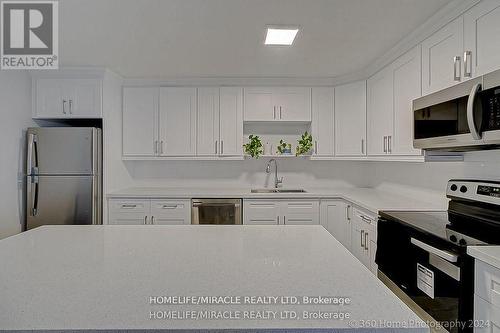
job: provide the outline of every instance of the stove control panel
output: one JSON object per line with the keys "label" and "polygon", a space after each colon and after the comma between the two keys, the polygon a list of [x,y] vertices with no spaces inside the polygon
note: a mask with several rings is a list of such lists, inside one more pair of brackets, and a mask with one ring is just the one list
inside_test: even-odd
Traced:
{"label": "stove control panel", "polygon": [[500,205],[500,183],[491,182],[475,180],[449,180],[447,187],[447,198],[459,198],[498,205]]}

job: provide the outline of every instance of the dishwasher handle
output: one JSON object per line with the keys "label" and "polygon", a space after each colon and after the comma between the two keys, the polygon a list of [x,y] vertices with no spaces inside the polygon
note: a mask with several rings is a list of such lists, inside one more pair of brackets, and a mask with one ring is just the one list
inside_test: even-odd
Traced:
{"label": "dishwasher handle", "polygon": [[433,254],[441,258],[453,263],[457,262],[458,258],[458,255],[454,254],[454,253],[436,248],[432,246],[414,238],[411,238],[411,243],[416,246],[423,250]]}

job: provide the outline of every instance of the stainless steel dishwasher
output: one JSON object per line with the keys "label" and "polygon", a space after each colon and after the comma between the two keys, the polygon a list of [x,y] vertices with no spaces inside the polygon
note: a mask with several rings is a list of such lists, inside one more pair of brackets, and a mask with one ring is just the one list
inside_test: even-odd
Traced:
{"label": "stainless steel dishwasher", "polygon": [[209,225],[233,225],[242,224],[242,199],[192,199],[192,224]]}

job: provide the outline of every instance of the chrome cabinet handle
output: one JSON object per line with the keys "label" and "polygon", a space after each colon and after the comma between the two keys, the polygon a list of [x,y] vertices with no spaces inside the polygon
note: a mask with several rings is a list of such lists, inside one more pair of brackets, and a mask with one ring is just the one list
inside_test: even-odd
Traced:
{"label": "chrome cabinet handle", "polygon": [[383,149],[384,153],[387,153],[387,136],[384,136],[383,139],[383,147],[384,147]]}
{"label": "chrome cabinet handle", "polygon": [[218,153],[218,142],[216,139],[215,144],[215,155],[219,154]]}
{"label": "chrome cabinet handle", "polygon": [[282,106],[280,106],[279,109],[280,121],[282,118]]}
{"label": "chrome cabinet handle", "polygon": [[369,224],[372,224],[372,220],[366,217],[361,215],[362,216],[360,216],[363,221]]}
{"label": "chrome cabinet handle", "polygon": [[392,153],[392,136],[388,136],[388,153]]}
{"label": "chrome cabinet handle", "polygon": [[155,155],[158,154],[158,142],[156,139],[154,142],[154,153]]}
{"label": "chrome cabinet handle", "polygon": [[162,208],[165,209],[175,209],[179,206],[176,204],[172,205],[163,205]]}
{"label": "chrome cabinet handle", "polygon": [[160,144],[160,154],[163,154],[163,149],[164,141],[162,140]]}
{"label": "chrome cabinet handle", "polygon": [[72,108],[73,102],[71,98],[69,101],[69,113],[72,114]]}
{"label": "chrome cabinet handle", "polygon": [[273,106],[273,119],[276,119],[276,106]]}
{"label": "chrome cabinet handle", "polygon": [[347,205],[346,208],[346,217],[347,221],[350,221],[349,212],[350,205]]}
{"label": "chrome cabinet handle", "polygon": [[281,217],[277,216],[277,223],[279,226],[280,222],[280,218]]}
{"label": "chrome cabinet handle", "polygon": [[[460,81],[461,79],[461,68],[460,64],[461,58],[460,56],[455,56],[454,59],[454,81]],[[457,69],[458,67],[458,71]]]}
{"label": "chrome cabinet handle", "polygon": [[360,237],[360,244],[361,248],[364,248],[363,240],[364,236],[364,230],[361,230]]}
{"label": "chrome cabinet handle", "polygon": [[128,208],[126,209],[131,208],[135,208],[138,206],[135,204],[122,204],[121,207],[124,208]]}
{"label": "chrome cabinet handle", "polygon": [[364,154],[364,139],[361,139],[361,153]]}
{"label": "chrome cabinet handle", "polygon": [[147,216],[145,216],[144,219],[144,223],[145,225],[148,224],[147,221]]}
{"label": "chrome cabinet handle", "polygon": [[222,139],[221,142],[221,149],[220,149],[221,151],[221,155],[225,154],[224,153],[224,143]]}
{"label": "chrome cabinet handle", "polygon": [[151,223],[149,224],[154,225],[154,216],[151,216]]}
{"label": "chrome cabinet handle", "polygon": [[314,149],[316,156],[318,153],[318,144],[316,140],[315,141],[315,149]]}
{"label": "chrome cabinet handle", "polygon": [[283,224],[286,225],[286,216],[283,216]]}
{"label": "chrome cabinet handle", "polygon": [[368,244],[368,234],[369,233],[365,232],[365,240],[364,249],[368,251],[369,250],[368,246],[367,242]]}
{"label": "chrome cabinet handle", "polygon": [[63,114],[67,114],[66,110],[64,109],[66,109],[66,105],[67,101],[65,100],[61,101],[63,102],[62,107]]}
{"label": "chrome cabinet handle", "polygon": [[464,54],[464,77],[472,77],[472,51],[465,51]]}

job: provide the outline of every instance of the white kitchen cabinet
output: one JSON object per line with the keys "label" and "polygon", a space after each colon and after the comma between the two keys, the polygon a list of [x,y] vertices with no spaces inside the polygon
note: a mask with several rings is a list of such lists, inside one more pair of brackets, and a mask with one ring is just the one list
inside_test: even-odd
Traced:
{"label": "white kitchen cabinet", "polygon": [[219,88],[209,87],[211,88],[198,88],[197,99],[198,108],[197,117],[197,136],[196,155],[201,156],[213,156],[219,154],[219,136],[220,128],[219,95]]}
{"label": "white kitchen cabinet", "polygon": [[474,297],[474,333],[500,333],[500,308],[492,305],[480,297],[476,295]]}
{"label": "white kitchen cabinet", "polygon": [[350,212],[352,208],[351,204],[343,200],[322,200],[320,204],[320,220],[322,225],[340,242],[350,251],[351,246],[351,231]]}
{"label": "white kitchen cabinet", "polygon": [[463,15],[462,15],[422,42],[422,94],[426,95],[453,85],[462,80],[462,62],[464,27]]}
{"label": "white kitchen cabinet", "polygon": [[376,272],[375,253],[376,249],[371,248],[376,244],[376,217],[372,216],[357,208],[353,208],[351,223],[351,252],[369,269]]}
{"label": "white kitchen cabinet", "polygon": [[129,198],[125,199],[121,198],[111,198],[108,202],[108,212],[109,216],[108,223],[118,225],[182,225],[191,223],[191,204],[190,200],[182,199],[145,199]]}
{"label": "white kitchen cabinet", "polygon": [[176,87],[170,87],[166,88],[160,88],[159,117],[159,152],[160,156],[194,156],[196,153],[196,113],[197,109],[196,102],[196,88]]}
{"label": "white kitchen cabinet", "polygon": [[242,88],[234,87],[220,87],[220,128],[219,147],[218,152],[219,156],[238,156],[243,154],[242,148],[243,142],[243,92]]}
{"label": "white kitchen cabinet", "polygon": [[281,203],[279,201],[269,200],[259,200],[243,200],[244,207],[243,208],[244,224],[253,225],[277,225],[279,221]]}
{"label": "white kitchen cabinet", "polygon": [[102,118],[102,84],[100,79],[75,79],[53,78],[33,78],[34,93],[33,118],[48,119],[63,119]]}
{"label": "white kitchen cabinet", "polygon": [[386,155],[391,152],[389,143],[393,132],[393,85],[394,85],[392,69],[388,66],[367,80],[367,129],[368,145],[367,149],[368,155],[375,156]]}
{"label": "white kitchen cabinet", "polygon": [[244,89],[244,121],[299,121],[307,122],[311,121],[311,89],[304,87],[249,87]]}
{"label": "white kitchen cabinet", "polygon": [[316,88],[312,88],[312,125],[311,134],[314,141],[314,145],[313,147],[315,156],[333,156],[334,154],[334,89],[330,87],[320,87]]}
{"label": "white kitchen cabinet", "polygon": [[123,116],[122,123],[123,133],[122,150],[123,156],[153,156],[157,153],[158,131],[158,110],[159,88],[125,87],[123,90]]}
{"label": "white kitchen cabinet", "polygon": [[245,199],[243,212],[244,218],[244,224],[263,225],[310,225],[319,224],[319,200],[272,200],[250,199]]}
{"label": "white kitchen cabinet", "polygon": [[475,260],[474,275],[474,319],[476,324],[474,328],[474,332],[500,332],[500,269],[490,265],[477,259]]}
{"label": "white kitchen cabinet", "polygon": [[335,156],[362,156],[366,154],[366,81],[360,81],[335,87],[335,130]]}
{"label": "white kitchen cabinet", "polygon": [[466,78],[482,75],[500,68],[500,44],[497,37],[500,36],[500,0],[483,0],[477,4],[464,14],[464,35],[463,74]]}
{"label": "white kitchen cabinet", "polygon": [[413,100],[417,98],[421,97],[421,48],[418,46],[396,60],[391,66],[393,81],[393,93],[394,129],[392,133],[389,133],[390,137],[389,148],[392,155],[421,155],[421,150],[413,148],[413,133],[414,129],[413,122]]}

